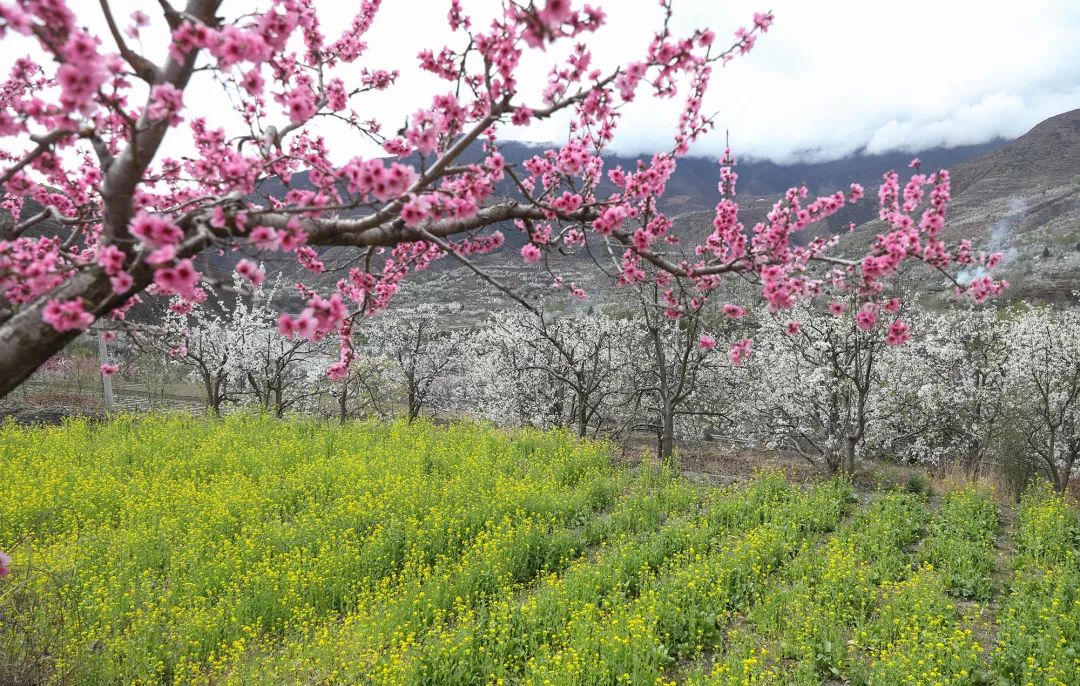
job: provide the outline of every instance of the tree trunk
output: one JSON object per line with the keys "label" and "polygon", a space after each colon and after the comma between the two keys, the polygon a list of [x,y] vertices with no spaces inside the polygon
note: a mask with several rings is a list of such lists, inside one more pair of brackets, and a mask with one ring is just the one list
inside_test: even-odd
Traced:
{"label": "tree trunk", "polygon": [[205,388],[207,409],[216,417],[221,417],[221,405],[222,401],[221,382],[221,378],[212,378],[208,371],[203,370],[201,373]]}
{"label": "tree trunk", "polygon": [[673,455],[674,413],[671,407],[665,404],[662,413],[663,415],[660,442],[660,458],[662,462],[669,463]]}
{"label": "tree trunk", "polygon": [[855,467],[856,446],[858,439],[854,437],[847,437],[845,440],[845,451],[841,470],[845,475],[850,476],[854,475]]}
{"label": "tree trunk", "polygon": [[419,414],[420,408],[416,400],[417,396],[415,384],[410,377],[408,380],[409,384],[407,400],[408,404],[408,423],[412,424]]}
{"label": "tree trunk", "polygon": [[221,406],[224,399],[224,393],[222,390],[222,386],[224,382],[219,376],[218,378],[214,379],[211,385],[212,391],[212,410],[215,416],[221,418]]}
{"label": "tree trunk", "polygon": [[1066,457],[1064,465],[1059,469],[1055,469],[1054,480],[1054,485],[1057,492],[1064,493],[1068,487],[1074,462],[1077,455],[1071,452]]}
{"label": "tree trunk", "polygon": [[348,416],[347,410],[348,390],[348,378],[346,377],[342,382],[339,398],[339,423],[342,424],[346,423]]}
{"label": "tree trunk", "polygon": [[588,408],[583,395],[579,393],[578,395],[577,420],[577,436],[582,438],[586,437],[588,417]]}

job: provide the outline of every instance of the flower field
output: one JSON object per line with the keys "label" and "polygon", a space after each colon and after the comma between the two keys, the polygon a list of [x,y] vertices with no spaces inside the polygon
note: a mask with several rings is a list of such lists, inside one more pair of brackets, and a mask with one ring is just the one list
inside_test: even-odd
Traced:
{"label": "flower field", "polygon": [[0,549],[12,555],[11,574],[0,579],[0,683],[115,684],[669,684],[1080,684],[1080,517],[1047,488],[1031,488],[1013,514],[978,490],[953,491],[933,500],[903,491],[857,495],[843,480],[799,486],[772,472],[723,490],[696,484],[655,465],[631,469],[612,462],[607,446],[553,433],[417,423],[336,425],[235,415],[218,422],[186,417],[120,418],[104,424],[72,423],[56,428],[0,427],[0,479],[12,496],[0,501]]}

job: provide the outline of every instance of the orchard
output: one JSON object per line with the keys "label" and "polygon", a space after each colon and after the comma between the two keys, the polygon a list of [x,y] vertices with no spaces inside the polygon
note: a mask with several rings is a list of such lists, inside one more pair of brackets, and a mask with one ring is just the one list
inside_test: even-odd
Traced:
{"label": "orchard", "polygon": [[[389,36],[410,49],[408,63],[385,54],[388,2],[297,0],[151,2],[0,0],[5,77],[0,87],[0,683],[773,684],[1080,684],[1080,517],[1070,499],[1080,455],[1080,292],[1014,298],[1001,270],[1018,259],[990,225],[1001,203],[985,198],[956,225],[974,179],[916,159],[837,184],[798,183],[762,198],[753,153],[739,159],[713,102],[798,109],[785,92],[750,98],[724,81],[777,37],[784,15],[751,11],[741,25],[687,27],[674,0],[653,2],[646,41],[616,50],[601,33],[632,4],[569,0],[409,3],[447,39],[424,43],[425,29]],[[700,164],[702,145],[711,144],[706,212],[679,211],[687,191],[677,174]],[[658,127],[663,144],[620,158],[643,107],[676,113]],[[1026,241],[1046,238],[1034,217],[1073,202],[1070,189],[1041,189],[1037,211],[1012,222]],[[19,413],[39,396],[76,413],[45,427]],[[116,408],[121,394],[188,404]],[[553,143],[523,144],[556,129]]]}
{"label": "orchard", "polygon": [[[70,3],[52,0],[0,5],[2,38],[29,53],[15,62],[3,87],[3,182],[9,221],[0,240],[0,394],[6,394],[100,318],[121,319],[145,298],[177,296],[180,311],[204,300],[210,287],[192,259],[205,250],[243,248],[257,253],[285,253],[314,274],[323,269],[319,248],[338,245],[357,251],[357,265],[328,293],[300,287],[307,304],[297,313],[281,313],[279,331],[309,340],[337,337],[341,353],[325,372],[343,379],[353,358],[351,335],[362,319],[391,307],[402,279],[444,257],[472,265],[471,257],[500,248],[507,230],[528,234],[520,257],[529,263],[565,250],[611,250],[622,286],[656,285],[672,319],[694,313],[674,295],[673,278],[698,301],[733,274],[756,278],[768,307],[780,311],[833,287],[856,291],[868,304],[876,302],[881,281],[910,259],[940,270],[1000,259],[941,239],[951,194],[948,172],[914,173],[906,183],[889,172],[879,190],[880,216],[890,226],[856,260],[830,256],[831,240],[819,239],[797,246],[792,237],[863,196],[859,186],[811,199],[806,188],[791,188],[764,221],[747,228],[739,220],[734,157],[721,160],[714,231],[698,246],[681,246],[658,202],[678,161],[699,138],[712,134],[714,121],[701,107],[705,92],[721,78],[720,67],[751,50],[774,22],[771,13],[759,13],[732,34],[703,27],[686,36],[668,30],[673,6],[662,2],[655,35],[636,60],[605,73],[595,69],[586,37],[604,23],[604,11],[567,2],[505,3],[492,21],[474,21],[457,1],[448,4],[447,20],[459,39],[452,45],[418,46],[418,67],[446,80],[445,90],[422,100],[397,134],[363,107],[366,94],[393,87],[398,72],[381,69],[363,40],[379,11],[379,2],[364,1],[342,35],[328,35],[313,1],[280,0],[254,10],[211,0],[192,0],[183,9],[162,1],[153,15],[114,16],[107,1],[89,11],[102,11],[109,33],[92,35]],[[632,169],[606,168],[602,156],[619,128],[621,107],[637,98],[682,98],[683,112],[672,126],[671,144]],[[498,151],[503,130],[566,111],[573,115],[565,142],[513,169]],[[185,112],[185,91],[195,78],[213,78],[235,99],[231,128]],[[318,125],[327,118],[346,122],[356,136],[379,140],[385,155],[333,164]],[[546,84],[520,82],[516,71],[524,54],[577,40],[566,61],[552,64]],[[143,55],[131,45],[153,22],[166,26],[171,42],[161,55]],[[980,301],[1004,285],[983,277],[957,289]],[[252,199],[265,179],[278,179],[288,189],[280,198]],[[475,164],[458,164],[460,155],[473,143],[481,143],[486,154]],[[237,272],[253,284],[263,277],[254,262],[239,262]],[[167,139],[184,139],[183,156],[162,155]],[[515,197],[494,198],[495,185],[509,176]],[[315,188],[290,188],[290,178],[305,170]],[[606,176],[618,189],[604,198],[595,189]],[[811,271],[815,262],[832,267],[828,274]]]}

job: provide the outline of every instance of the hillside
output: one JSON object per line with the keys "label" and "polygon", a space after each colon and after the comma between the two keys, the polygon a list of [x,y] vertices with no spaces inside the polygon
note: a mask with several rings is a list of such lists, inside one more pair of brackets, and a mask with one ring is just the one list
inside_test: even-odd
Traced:
{"label": "hillside", "polygon": [[[954,169],[955,201],[950,231],[978,236],[986,243],[1017,250],[1010,264],[1010,278],[1040,297],[1052,297],[1080,264],[1080,225],[1075,178],[1080,169],[1080,114],[1080,110],[1048,120],[1017,140],[929,150],[918,153],[927,170],[945,167]],[[860,248],[882,227],[873,220],[877,214],[874,192],[883,173],[891,169],[906,170],[911,153],[900,152],[876,155],[857,155],[834,161],[783,165],[766,160],[744,159],[737,164],[743,223],[749,226],[761,219],[788,187],[804,184],[815,194],[829,193],[857,181],[869,190],[867,201],[836,214],[819,232],[836,232],[853,223],[862,226],[856,235]],[[709,232],[717,196],[718,167],[716,159],[691,156],[680,159],[660,208],[677,218],[675,232],[698,240]],[[429,272],[409,281],[403,300],[452,300],[473,304],[477,311],[462,314],[466,321],[483,314],[490,300],[500,295],[452,260],[444,260]],[[508,247],[478,260],[502,282],[533,296],[547,292],[552,278],[542,267],[525,265],[516,254],[526,238],[510,226],[504,228]],[[595,297],[605,290],[606,279],[587,258],[561,262],[560,274],[591,292],[590,305],[616,296]],[[342,273],[333,267],[348,264],[354,255],[351,249],[333,248],[319,251],[330,270],[320,277],[304,276],[309,281],[330,289]],[[216,278],[226,278],[243,253],[208,253],[200,256],[201,268]],[[519,166],[533,155],[542,154],[547,146],[510,141],[500,147],[508,163]],[[263,254],[268,273],[282,272],[288,284],[301,272],[291,255]],[[282,197],[287,189],[276,178],[263,183],[257,195]],[[606,168],[635,169],[638,158],[609,155]],[[305,172],[293,175],[292,187],[309,187]],[[463,161],[480,159],[478,148],[466,151]],[[606,181],[599,190],[602,197],[616,190]],[[37,231],[54,232],[58,228],[46,221]],[[513,195],[510,187],[496,189],[499,195]],[[578,307],[577,303],[566,301],[555,307]],[[28,202],[27,213],[36,209]]]}
{"label": "hillside", "polygon": [[[1005,252],[1007,258],[999,274],[1013,283],[1008,297],[1058,301],[1077,288],[1077,280],[1080,275],[1080,113],[1079,109],[1050,118],[1009,144],[952,167],[953,199],[945,234],[949,238],[970,237],[978,249]],[[863,245],[870,234],[882,230],[881,222],[871,221],[859,227],[855,237]]]}
{"label": "hillside", "polygon": [[[763,219],[772,205],[789,187],[805,184],[815,194],[830,193],[857,181],[871,190],[877,186],[883,173],[891,169],[906,169],[911,153],[898,152],[878,155],[859,155],[827,162],[782,165],[766,160],[745,160],[738,163],[740,204],[746,226]],[[660,207],[677,218],[675,230],[681,235],[701,238],[709,232],[717,198],[718,162],[712,158],[690,156],[680,160]],[[451,260],[444,260],[428,273],[415,276],[402,296],[405,301],[432,299],[470,303],[461,316],[467,320],[485,313],[489,301],[501,299],[499,293]],[[525,265],[516,254],[526,238],[512,227],[504,228],[508,246],[498,253],[477,258],[492,275],[523,293],[535,295],[547,292],[552,279],[542,267]],[[617,297],[603,288],[607,281],[587,257],[561,262],[559,272],[567,282],[575,282],[591,293],[590,305]],[[928,167],[951,167],[992,153],[1007,144],[1003,140],[983,144],[933,149],[919,154]],[[863,224],[876,216],[876,205],[871,200],[839,212],[821,230],[826,232],[842,230],[850,223]],[[542,154],[546,146],[511,141],[499,147],[508,164],[519,165],[534,155]],[[328,265],[350,261],[353,252],[344,248],[322,251]],[[605,157],[606,167],[636,168],[637,158],[618,156]],[[267,272],[280,269],[291,275],[298,269],[290,259],[271,259]],[[238,255],[210,256],[215,271],[228,271]],[[270,180],[259,191],[279,197],[286,191],[281,184]],[[466,152],[462,160],[468,162],[480,159],[479,147]],[[616,191],[607,181],[599,187],[601,197]],[[307,186],[304,173],[293,176],[293,186]],[[332,270],[327,275],[327,286],[340,277]],[[568,300],[553,306],[576,307],[580,305]],[[510,187],[497,189],[499,194],[512,195]]]}

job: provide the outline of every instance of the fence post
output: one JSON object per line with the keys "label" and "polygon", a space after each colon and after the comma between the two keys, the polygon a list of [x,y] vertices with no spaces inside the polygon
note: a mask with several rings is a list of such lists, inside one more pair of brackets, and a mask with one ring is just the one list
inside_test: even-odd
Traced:
{"label": "fence post", "polygon": [[[109,359],[107,345],[105,338],[105,328],[99,321],[96,327],[98,344],[99,360],[101,365],[109,364]],[[107,410],[112,410],[114,406],[114,400],[111,376],[102,372],[101,374],[105,406]]]}

